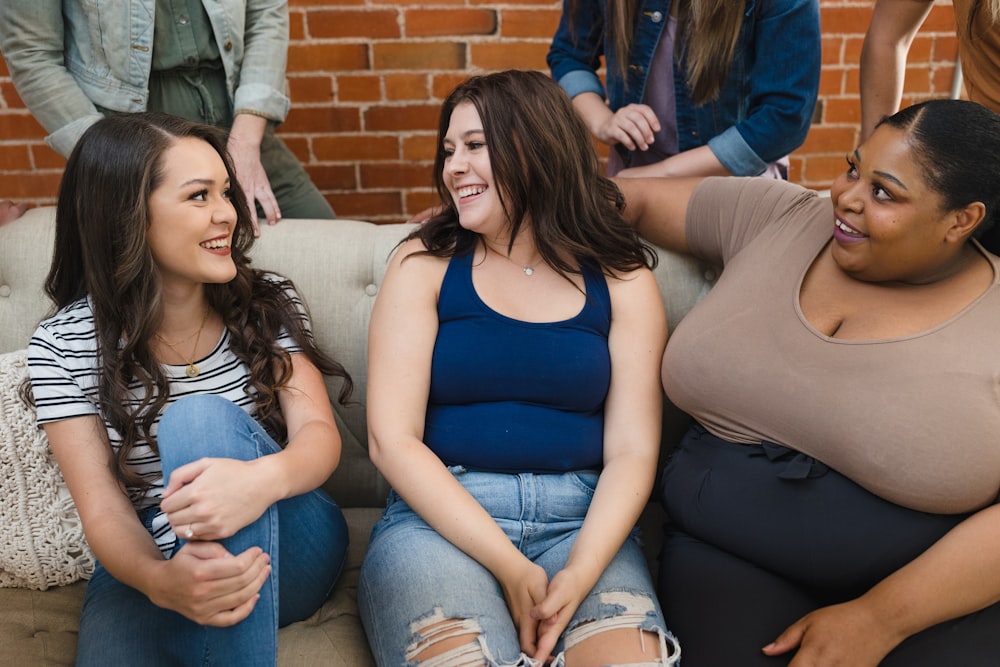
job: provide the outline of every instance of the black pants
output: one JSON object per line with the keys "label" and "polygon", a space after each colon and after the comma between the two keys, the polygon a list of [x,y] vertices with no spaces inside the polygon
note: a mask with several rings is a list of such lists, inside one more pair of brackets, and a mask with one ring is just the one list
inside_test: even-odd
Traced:
{"label": "black pants", "polygon": [[[853,599],[922,553],[968,515],[939,515],[913,511],[880,499],[819,462],[776,445],[751,446],[728,443],[695,424],[674,453],[662,476],[662,501],[670,519],[661,558],[658,590],[667,625],[680,641],[684,667],[760,667],[786,665],[794,654],[768,658],[760,650],[792,623],[816,608]],[[1000,666],[1000,604],[931,628],[902,642],[882,663],[884,667]]]}

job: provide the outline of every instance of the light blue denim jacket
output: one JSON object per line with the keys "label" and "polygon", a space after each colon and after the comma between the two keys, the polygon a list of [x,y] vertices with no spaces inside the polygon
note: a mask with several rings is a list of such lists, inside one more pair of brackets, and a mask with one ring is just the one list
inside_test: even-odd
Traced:
{"label": "light blue denim jacket", "polygon": [[[679,148],[682,152],[707,144],[721,163],[735,176],[759,175],[771,164],[802,145],[811,123],[818,94],[821,60],[820,22],[818,0],[746,0],[746,12],[734,59],[719,98],[699,107],[692,106],[683,68],[675,61],[675,95]],[[606,96],[597,72],[602,54],[607,56],[607,99],[612,110],[643,101],[650,65],[669,16],[671,0],[643,0],[628,69],[628,88],[618,74],[617,57],[603,27],[607,0],[578,0],[576,16],[571,20],[564,0],[564,11],[547,56],[552,75],[571,97],[587,91]],[[623,151],[626,166],[631,157]]]}
{"label": "light blue denim jacket", "polygon": [[[84,131],[101,116],[94,103],[114,111],[135,112],[146,110],[152,55],[155,0],[1,0],[0,5],[0,47],[19,95],[36,119],[50,132],[46,143],[64,156],[69,154]],[[289,26],[287,0],[207,0],[203,3],[217,39],[234,113],[251,113],[281,122],[286,116],[291,103],[284,92]]]}

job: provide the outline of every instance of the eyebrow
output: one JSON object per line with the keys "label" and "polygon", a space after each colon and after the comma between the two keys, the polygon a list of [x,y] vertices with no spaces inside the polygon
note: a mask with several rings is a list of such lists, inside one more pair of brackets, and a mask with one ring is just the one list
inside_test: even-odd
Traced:
{"label": "eyebrow", "polygon": [[[883,179],[894,183],[904,190],[908,191],[908,188],[897,178],[890,173],[876,170],[872,172]],[[861,158],[858,149],[855,149],[853,154],[857,162],[861,163]]]}
{"label": "eyebrow", "polygon": [[[184,182],[180,185],[178,189],[183,189],[193,185],[210,186],[216,183],[215,179],[207,178],[195,178]],[[223,184],[231,182],[228,176],[223,182]]]}
{"label": "eyebrow", "polygon": [[[467,139],[470,135],[479,134],[485,134],[484,129],[470,129],[461,134],[459,138],[461,140]],[[442,143],[453,141],[446,137],[442,139]]]}

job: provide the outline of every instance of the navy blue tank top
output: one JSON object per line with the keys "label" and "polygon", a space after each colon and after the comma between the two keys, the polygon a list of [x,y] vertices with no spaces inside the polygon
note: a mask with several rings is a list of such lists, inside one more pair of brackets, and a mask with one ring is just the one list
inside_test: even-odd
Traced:
{"label": "navy blue tank top", "polygon": [[498,472],[559,472],[602,468],[604,404],[610,381],[611,368],[608,341],[611,313],[610,295],[604,275],[593,267],[582,270],[587,298],[581,312],[571,319],[550,323],[521,322],[494,311],[479,299],[472,282],[472,252],[451,259],[441,286],[438,305],[439,329],[434,349],[424,440],[445,464]]}

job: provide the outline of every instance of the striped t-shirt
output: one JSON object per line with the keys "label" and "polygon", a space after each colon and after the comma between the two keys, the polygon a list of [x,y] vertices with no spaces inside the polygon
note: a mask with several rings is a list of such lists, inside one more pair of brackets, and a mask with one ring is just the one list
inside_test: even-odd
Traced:
{"label": "striped t-shirt", "polygon": [[[28,364],[39,425],[81,416],[100,415],[105,424],[111,446],[116,451],[121,445],[121,436],[107,421],[98,408],[98,375],[94,316],[88,296],[68,305],[39,325],[29,343]],[[245,392],[250,370],[230,351],[230,334],[226,329],[209,355],[195,362],[201,372],[193,379],[186,375],[186,365],[161,365],[169,382],[170,396],[164,409],[177,400],[190,394],[212,394],[227,398],[250,414],[255,412],[252,397]],[[136,442],[125,464],[151,485],[135,506],[138,512],[159,505],[164,485],[159,455],[145,441]],[[165,513],[157,511],[152,522],[152,534],[162,552],[169,556],[177,543]],[[284,330],[278,340],[279,345],[291,353],[302,351]],[[141,385],[136,380],[130,387],[132,398],[128,405],[137,407],[144,394]],[[293,295],[293,302],[305,318],[304,309],[297,295]],[[151,429],[154,438],[159,421],[159,414]]]}

